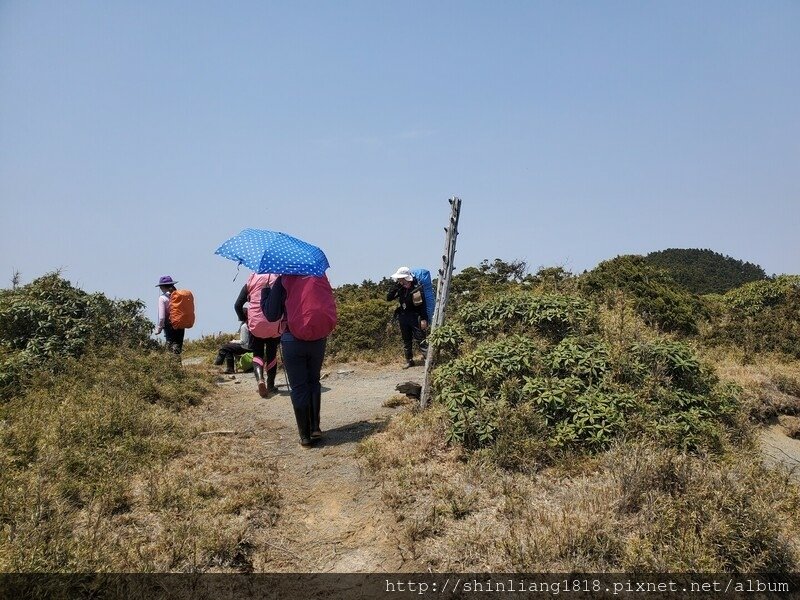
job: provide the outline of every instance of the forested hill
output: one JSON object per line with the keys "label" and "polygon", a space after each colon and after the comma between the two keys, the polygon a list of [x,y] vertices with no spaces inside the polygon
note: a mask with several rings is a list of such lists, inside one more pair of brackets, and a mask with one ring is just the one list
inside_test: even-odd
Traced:
{"label": "forested hill", "polygon": [[667,270],[676,282],[695,294],[723,293],[749,282],[766,279],[767,275],[761,266],[729,257],[708,249],[669,249],[648,254],[645,260],[653,265]]}

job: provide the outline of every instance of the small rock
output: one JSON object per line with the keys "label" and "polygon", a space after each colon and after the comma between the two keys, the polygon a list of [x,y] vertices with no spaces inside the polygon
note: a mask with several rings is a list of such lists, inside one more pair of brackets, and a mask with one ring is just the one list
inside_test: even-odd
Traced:
{"label": "small rock", "polygon": [[347,370],[341,370],[337,371],[337,374],[340,375],[345,375],[350,374],[355,372],[355,370],[354,369],[351,369]]}
{"label": "small rock", "polygon": [[409,396],[419,398],[421,394],[422,385],[418,383],[413,381],[407,381],[397,385],[395,389],[400,392]]}

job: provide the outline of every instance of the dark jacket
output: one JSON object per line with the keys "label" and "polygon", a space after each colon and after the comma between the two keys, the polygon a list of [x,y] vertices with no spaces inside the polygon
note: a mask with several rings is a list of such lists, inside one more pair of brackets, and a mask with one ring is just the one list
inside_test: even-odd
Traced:
{"label": "dark jacket", "polygon": [[236,301],[234,307],[236,314],[240,322],[247,322],[247,316],[244,309],[244,305],[248,300],[248,291],[246,283],[242,288]]}
{"label": "dark jacket", "polygon": [[[399,283],[387,293],[387,301],[398,300],[399,304],[396,314],[406,316],[413,315],[418,317],[423,320],[427,320],[427,311],[425,297],[424,293],[417,279],[414,278],[410,287],[406,288]],[[415,305],[413,301],[412,296],[415,291],[419,292],[422,301],[419,305]]]}
{"label": "dark jacket", "polygon": [[279,276],[270,288],[269,295],[266,301],[266,306],[262,306],[267,320],[271,322],[279,321],[285,315],[285,306],[286,292],[283,286],[281,277]]}

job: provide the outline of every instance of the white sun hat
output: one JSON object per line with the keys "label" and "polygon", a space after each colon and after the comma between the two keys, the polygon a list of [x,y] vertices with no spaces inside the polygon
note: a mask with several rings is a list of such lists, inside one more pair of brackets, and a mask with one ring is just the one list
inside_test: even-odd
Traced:
{"label": "white sun hat", "polygon": [[391,277],[393,280],[398,281],[402,279],[409,281],[413,281],[413,275],[408,267],[400,267]]}

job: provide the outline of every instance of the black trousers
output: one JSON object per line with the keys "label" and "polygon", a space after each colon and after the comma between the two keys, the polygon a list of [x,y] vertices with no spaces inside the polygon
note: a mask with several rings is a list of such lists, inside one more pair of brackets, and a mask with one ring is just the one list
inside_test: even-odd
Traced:
{"label": "black trousers", "polygon": [[[267,374],[273,382],[277,371],[277,364],[276,359],[280,338],[261,338],[251,335],[251,341],[250,345],[252,349],[255,365],[260,360]],[[274,364],[271,368],[267,368],[270,364]]]}
{"label": "black trousers", "polygon": [[219,353],[226,357],[234,357],[239,356],[246,353],[251,350],[244,348],[240,343],[232,342],[229,343],[225,344],[220,348]]}
{"label": "black trousers", "polygon": [[426,338],[426,333],[421,328],[419,324],[419,316],[415,313],[399,313],[398,320],[401,332],[404,350],[404,356],[406,360],[413,360],[413,341],[417,341],[419,348],[422,353],[426,353],[428,346]]}
{"label": "black trousers", "polygon": [[171,352],[177,354],[181,354],[185,333],[185,329],[176,329],[172,327],[168,317],[166,317],[164,325],[164,330],[167,348]]}
{"label": "black trousers", "polygon": [[310,438],[311,433],[320,429],[321,390],[320,377],[325,351],[327,338],[314,341],[306,341],[298,340],[289,334],[285,332],[281,339],[283,354],[284,366],[288,376],[291,389],[291,397],[298,428],[301,438]]}

